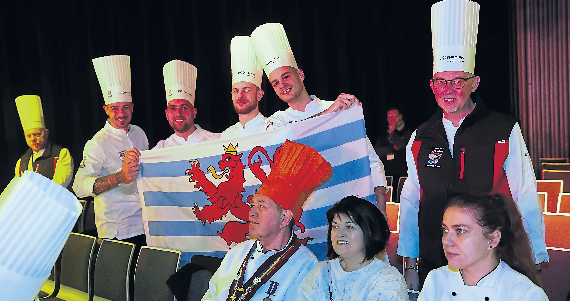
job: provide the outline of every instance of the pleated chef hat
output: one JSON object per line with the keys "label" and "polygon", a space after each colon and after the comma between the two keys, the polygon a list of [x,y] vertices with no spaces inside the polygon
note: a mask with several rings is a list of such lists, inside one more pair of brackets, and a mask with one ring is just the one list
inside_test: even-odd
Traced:
{"label": "pleated chef hat", "polygon": [[80,204],[73,194],[62,186],[39,174],[26,170],[21,177],[13,179],[0,196],[0,252],[0,290],[3,300],[33,300],[46,280],[82,210]]}
{"label": "pleated chef hat", "polygon": [[92,60],[95,70],[103,95],[106,105],[118,102],[132,102],[131,89],[131,80],[130,57],[126,55],[113,55],[97,58]]}
{"label": "pleated chef hat", "polygon": [[261,87],[263,72],[261,65],[254,52],[250,42],[251,38],[248,36],[235,36],[231,41],[230,49],[231,57],[232,85],[236,83],[244,81],[254,84],[259,88]]}
{"label": "pleated chef hat", "polygon": [[251,44],[256,55],[261,64],[264,69],[267,76],[274,70],[283,66],[289,66],[297,69],[298,67],[282,24],[276,23],[267,23],[257,27],[251,34]]}
{"label": "pleated chef hat", "polygon": [[189,101],[193,106],[195,101],[195,96],[197,73],[197,68],[194,66],[186,62],[178,60],[172,60],[164,65],[163,72],[167,104],[170,100],[177,99],[184,99]]}
{"label": "pleated chef hat", "polygon": [[23,95],[16,98],[15,102],[17,107],[17,109],[21,122],[24,131],[31,129],[38,128],[45,128],[45,123],[44,119],[43,110],[40,97],[36,95]]}
{"label": "pleated chef hat", "polygon": [[314,149],[306,145],[286,140],[286,142],[276,150],[274,157],[274,161],[271,167],[271,172],[256,193],[265,195],[277,203],[284,209],[291,210],[296,218],[299,214],[306,200],[317,187],[331,178],[333,173],[331,165]]}
{"label": "pleated chef hat", "polygon": [[432,43],[433,53],[433,74],[444,71],[462,71],[474,74],[476,48],[480,6],[475,2],[467,0],[446,0],[433,4],[431,10]]}

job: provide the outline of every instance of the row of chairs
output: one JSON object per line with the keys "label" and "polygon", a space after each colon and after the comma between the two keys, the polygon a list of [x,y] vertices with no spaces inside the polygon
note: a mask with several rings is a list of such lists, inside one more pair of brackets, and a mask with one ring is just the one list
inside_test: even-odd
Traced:
{"label": "row of chairs", "polygon": [[[96,237],[75,233],[71,233],[64,247],[61,257],[61,269],[54,268],[53,279],[46,281],[39,295],[40,299],[57,300],[164,300],[175,300],[165,281],[178,270],[182,252],[178,251],[145,246],[141,248],[139,254],[134,254],[135,244],[112,240],[103,240],[97,251]],[[134,298],[130,299],[129,287],[131,284],[129,278],[130,266],[136,262],[136,269],[134,279]],[[138,255],[135,260],[134,255]]]}

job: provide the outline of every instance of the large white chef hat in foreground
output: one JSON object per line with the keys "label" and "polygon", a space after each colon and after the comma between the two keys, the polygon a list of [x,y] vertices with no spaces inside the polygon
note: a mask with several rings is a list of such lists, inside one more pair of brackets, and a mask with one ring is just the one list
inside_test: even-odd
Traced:
{"label": "large white chef hat in foreground", "polygon": [[231,57],[232,85],[243,81],[253,83],[260,89],[263,75],[263,70],[254,52],[250,42],[251,38],[248,36],[235,36],[231,41],[230,49]]}
{"label": "large white chef hat in foreground", "polygon": [[73,194],[63,187],[41,175],[27,170],[21,177],[13,179],[8,186],[0,196],[0,289],[2,300],[33,300],[48,277],[52,268],[81,212],[81,206]]}
{"label": "large white chef hat in foreground", "polygon": [[187,99],[193,106],[195,101],[195,96],[197,73],[197,68],[194,66],[186,62],[178,60],[172,60],[164,65],[163,72],[167,104],[170,100],[177,99]]}
{"label": "large white chef hat in foreground", "polygon": [[479,10],[480,6],[475,2],[467,0],[446,0],[433,4],[431,10],[432,43],[433,51],[433,74],[444,71],[461,71],[474,73],[478,25],[479,21]]}
{"label": "large white chef hat in foreground", "polygon": [[283,66],[289,66],[297,69],[298,67],[282,24],[276,23],[267,23],[257,27],[251,34],[251,45],[267,76],[274,70]]}
{"label": "large white chef hat in foreground", "polygon": [[38,128],[45,128],[45,124],[42,105],[40,97],[36,95],[23,95],[16,98],[15,102],[17,107],[17,109],[21,122],[24,131],[31,129]]}
{"label": "large white chef hat in foreground", "polygon": [[132,102],[131,89],[131,80],[130,57],[126,55],[114,55],[97,58],[92,60],[99,83],[100,84],[104,100],[106,105],[118,102]]}

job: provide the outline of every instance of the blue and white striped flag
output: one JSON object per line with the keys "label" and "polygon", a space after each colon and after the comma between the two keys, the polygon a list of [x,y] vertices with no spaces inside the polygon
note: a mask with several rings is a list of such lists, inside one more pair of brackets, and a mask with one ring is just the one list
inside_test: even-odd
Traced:
{"label": "blue and white striped flag", "polygon": [[[336,202],[348,195],[356,195],[375,203],[366,143],[366,135],[362,107],[353,105],[349,110],[324,115],[299,122],[276,130],[248,136],[155,150],[143,151],[141,158],[141,176],[138,181],[138,187],[148,245],[179,250],[183,252],[183,264],[188,263],[193,255],[198,254],[221,257],[238,242],[246,239],[247,227],[247,210],[243,210],[250,196],[261,186],[261,181],[256,177],[262,169],[268,176],[270,169],[268,158],[272,160],[274,152],[287,139],[310,146],[318,151],[333,166],[333,177],[312,194],[304,206],[300,221],[305,227],[304,233],[297,226],[295,231],[299,238],[312,238],[306,246],[321,260],[325,260],[327,233],[326,211]],[[191,182],[187,171],[193,165],[194,178],[198,182]],[[260,147],[266,151],[267,156],[259,151]],[[249,159],[252,149],[256,152]],[[198,214],[193,210],[196,203]]]}

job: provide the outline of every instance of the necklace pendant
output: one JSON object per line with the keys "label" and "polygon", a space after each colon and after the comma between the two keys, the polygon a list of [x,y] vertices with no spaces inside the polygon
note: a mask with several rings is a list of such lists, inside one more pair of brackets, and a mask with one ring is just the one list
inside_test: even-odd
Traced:
{"label": "necklace pendant", "polygon": [[261,277],[255,277],[253,281],[254,284],[257,284],[261,282],[262,281]]}

